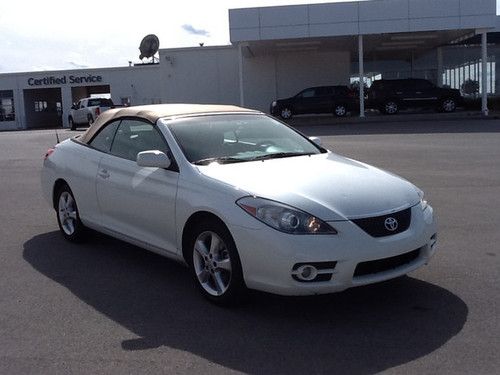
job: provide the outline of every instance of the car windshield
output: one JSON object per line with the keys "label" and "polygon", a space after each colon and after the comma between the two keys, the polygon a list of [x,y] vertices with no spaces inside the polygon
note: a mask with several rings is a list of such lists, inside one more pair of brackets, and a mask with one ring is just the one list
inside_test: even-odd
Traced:
{"label": "car windshield", "polygon": [[215,162],[221,164],[307,155],[318,154],[326,151],[317,146],[305,137],[281,123],[265,115],[227,114],[229,115],[212,115],[173,120],[166,123],[173,134],[188,160],[192,163],[200,165],[205,165]]}

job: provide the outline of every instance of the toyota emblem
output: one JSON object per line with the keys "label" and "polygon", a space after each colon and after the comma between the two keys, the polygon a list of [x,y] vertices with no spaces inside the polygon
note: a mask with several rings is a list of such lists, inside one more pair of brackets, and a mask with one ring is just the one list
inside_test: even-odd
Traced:
{"label": "toyota emblem", "polygon": [[385,228],[389,231],[393,232],[394,231],[398,228],[398,222],[395,218],[391,217],[389,217],[385,219],[384,224]]}

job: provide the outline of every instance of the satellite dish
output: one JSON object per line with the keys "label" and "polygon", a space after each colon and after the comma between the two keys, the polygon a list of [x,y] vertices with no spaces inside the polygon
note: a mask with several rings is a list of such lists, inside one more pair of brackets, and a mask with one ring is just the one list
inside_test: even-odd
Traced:
{"label": "satellite dish", "polygon": [[141,53],[139,57],[139,59],[148,58],[154,57],[159,48],[159,39],[156,35],[152,34],[150,34],[145,36],[142,40],[140,44],[139,49]]}

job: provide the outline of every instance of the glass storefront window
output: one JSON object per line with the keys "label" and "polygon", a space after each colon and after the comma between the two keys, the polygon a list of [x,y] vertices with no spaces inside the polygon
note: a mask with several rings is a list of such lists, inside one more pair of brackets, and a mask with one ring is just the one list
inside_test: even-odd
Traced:
{"label": "glass storefront window", "polygon": [[14,101],[13,90],[0,90],[0,121],[15,121],[15,114]]}

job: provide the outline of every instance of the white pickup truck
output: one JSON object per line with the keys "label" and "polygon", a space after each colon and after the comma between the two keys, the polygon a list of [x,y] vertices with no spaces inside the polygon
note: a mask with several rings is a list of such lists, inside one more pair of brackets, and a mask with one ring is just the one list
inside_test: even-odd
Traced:
{"label": "white pickup truck", "polygon": [[72,106],[68,117],[68,121],[70,126],[72,130],[75,130],[77,125],[84,124],[92,124],[99,115],[103,112],[107,110],[115,107],[111,99],[105,98],[83,98],[76,103]]}

